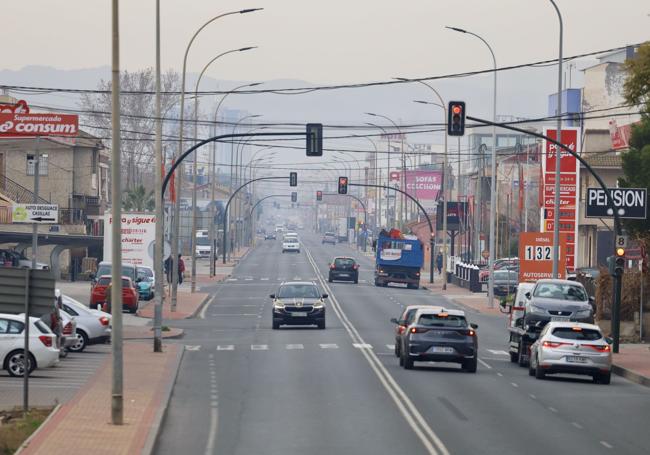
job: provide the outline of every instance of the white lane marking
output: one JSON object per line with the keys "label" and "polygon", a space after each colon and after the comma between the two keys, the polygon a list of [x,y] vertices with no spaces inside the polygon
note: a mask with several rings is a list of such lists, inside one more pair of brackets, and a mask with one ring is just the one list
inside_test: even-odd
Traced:
{"label": "white lane marking", "polygon": [[497,372],[497,375],[501,377],[503,377],[503,374],[499,372]]}
{"label": "white lane marking", "polygon": [[210,455],[213,453],[215,446],[218,424],[218,409],[216,406],[211,408],[210,419],[209,434],[206,446],[205,453],[206,455]]}
{"label": "white lane marking", "polygon": [[251,350],[268,350],[268,345],[264,345],[266,344],[262,345],[251,345]]}
{"label": "white lane marking", "polygon": [[214,313],[213,316],[218,317],[226,316],[230,317],[235,316],[240,316],[245,317],[256,316],[259,314],[255,313],[256,314],[248,313],[231,314],[227,313]]}
{"label": "white lane marking", "polygon": [[583,426],[580,424],[576,422],[572,422],[571,424],[575,427],[579,429],[583,429]]}
{"label": "white lane marking", "polygon": [[482,360],[482,359],[479,358],[477,359],[479,363],[480,363],[484,366],[489,369],[493,369],[492,368],[489,364]]}
{"label": "white lane marking", "polygon": [[502,350],[499,350],[485,349],[489,352],[494,355],[503,355],[505,356],[509,355],[506,351]]}
{"label": "white lane marking", "polygon": [[243,280],[247,281],[253,281],[253,278],[252,277],[248,277]]}
{"label": "white lane marking", "polygon": [[[410,399],[405,393],[372,350],[362,348],[360,351],[407,422],[422,443],[428,453],[435,454],[449,455],[447,448],[433,431]],[[329,292],[332,308],[344,327],[353,342],[359,342],[365,344],[363,339],[357,330],[347,317],[320,271],[309,250],[305,249],[306,255],[320,281],[322,288]]]}
{"label": "white lane marking", "polygon": [[225,281],[230,282],[238,281],[238,279],[236,278],[229,278]]}
{"label": "white lane marking", "polygon": [[536,395],[532,394],[529,394],[529,396],[530,398],[535,400],[537,398]]}
{"label": "white lane marking", "polygon": [[353,343],[353,345],[355,348],[362,349],[372,349],[372,345],[365,343]]}
{"label": "white lane marking", "polygon": [[612,449],[613,447],[612,445],[605,441],[600,441],[600,444],[609,449]]}
{"label": "white lane marking", "polygon": [[270,279],[268,277],[265,277],[261,278],[261,281],[267,281]]}
{"label": "white lane marking", "polygon": [[206,312],[209,306],[213,304],[216,298],[216,294],[214,295],[213,295],[209,302],[205,304],[201,311],[199,315],[199,319],[205,319]]}
{"label": "white lane marking", "polygon": [[395,345],[393,344],[386,344],[386,346],[389,350],[393,350],[395,349]]}
{"label": "white lane marking", "polygon": [[321,349],[338,349],[338,345],[336,344],[321,344],[319,345]]}
{"label": "white lane marking", "polygon": [[511,382],[511,385],[516,388],[517,388],[519,387],[517,383]]}
{"label": "white lane marking", "polygon": [[185,349],[189,351],[199,351],[201,347],[201,345],[185,345]]}
{"label": "white lane marking", "polygon": [[556,413],[559,411],[556,408],[552,407],[548,407],[548,409],[552,412]]}
{"label": "white lane marking", "polygon": [[234,345],[218,345],[217,347],[217,351],[233,351],[234,349]]}
{"label": "white lane marking", "polygon": [[286,347],[287,350],[300,350],[304,349],[304,345],[302,344],[287,344]]}

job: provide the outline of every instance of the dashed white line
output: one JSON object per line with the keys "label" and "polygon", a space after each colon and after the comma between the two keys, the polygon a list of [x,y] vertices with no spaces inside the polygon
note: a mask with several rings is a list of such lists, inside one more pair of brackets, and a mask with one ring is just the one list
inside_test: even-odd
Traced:
{"label": "dashed white line", "polygon": [[234,345],[218,345],[217,347],[217,351],[233,351],[234,349]]}
{"label": "dashed white line", "polygon": [[600,441],[600,444],[609,449],[612,449],[613,447],[612,445],[605,441]]}
{"label": "dashed white line", "polygon": [[552,407],[548,407],[548,409],[552,412],[556,413],[559,411],[556,408]]}
{"label": "dashed white line", "polygon": [[572,422],[571,424],[575,427],[579,429],[583,429],[583,426],[580,424],[576,422]]}
{"label": "dashed white line", "polygon": [[537,398],[536,395],[532,394],[529,394],[529,396],[531,399],[535,399]]}
{"label": "dashed white line", "polygon": [[482,364],[484,366],[489,369],[492,369],[492,367],[487,363],[486,362],[479,358],[477,358],[478,362]]}
{"label": "dashed white line", "polygon": [[487,351],[494,355],[502,355],[506,356],[509,355],[508,353],[502,350],[497,350],[487,349]]}
{"label": "dashed white line", "polygon": [[511,385],[516,388],[517,388],[519,387],[517,383],[511,382]]}
{"label": "dashed white line", "polygon": [[499,372],[497,372],[497,375],[501,377],[503,377],[503,374]]}
{"label": "dashed white line", "polygon": [[319,344],[320,348],[325,349],[338,349],[338,345],[336,344]]}
{"label": "dashed white line", "polygon": [[268,345],[264,345],[266,344],[262,345],[251,345],[251,350],[268,350]]}
{"label": "dashed white line", "polygon": [[386,346],[389,350],[393,350],[395,349],[395,345],[393,344],[386,344]]}
{"label": "dashed white line", "polygon": [[362,349],[372,349],[372,345],[365,343],[353,343],[353,345],[355,348]]}
{"label": "dashed white line", "polygon": [[287,344],[286,347],[287,350],[300,350],[304,349],[304,345],[302,344]]}

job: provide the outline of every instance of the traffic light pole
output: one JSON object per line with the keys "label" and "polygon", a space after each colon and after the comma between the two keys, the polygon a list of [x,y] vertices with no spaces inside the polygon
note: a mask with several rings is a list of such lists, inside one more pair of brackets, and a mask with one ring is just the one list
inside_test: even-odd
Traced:
{"label": "traffic light pole", "polygon": [[370,187],[386,189],[396,191],[402,194],[412,200],[416,204],[427,220],[429,226],[430,232],[430,241],[429,239],[430,247],[430,277],[429,282],[433,284],[434,266],[434,234],[433,225],[429,216],[426,211],[416,198],[413,197],[405,191],[395,188],[389,186],[369,184],[362,184],[348,183],[348,186]]}
{"label": "traffic light pole", "polygon": [[[522,133],[543,139],[555,145],[568,153],[577,159],[593,176],[604,191],[607,196],[607,202],[608,208],[612,211],[614,220],[614,228],[617,236],[622,235],[622,228],[620,218],[611,196],[610,198],[610,191],[601,178],[584,159],[568,147],[557,140],[553,139],[542,134],[514,127],[508,124],[492,122],[475,117],[467,116],[467,119],[486,125],[497,126],[506,129]],[[619,273],[613,273],[614,282],[614,297],[612,305],[612,309],[611,332],[613,340],[613,344],[612,349],[614,353],[619,353],[620,335],[620,307],[622,288],[622,271]],[[562,156],[558,152],[556,156]],[[556,206],[555,210],[559,210]]]}

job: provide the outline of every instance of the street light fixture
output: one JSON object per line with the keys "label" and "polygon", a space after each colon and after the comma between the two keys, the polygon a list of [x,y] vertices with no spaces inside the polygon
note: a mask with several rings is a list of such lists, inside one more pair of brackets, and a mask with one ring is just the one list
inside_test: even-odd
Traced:
{"label": "street light fixture", "polygon": [[492,143],[491,171],[490,214],[489,256],[488,263],[489,270],[488,287],[488,307],[492,308],[494,305],[494,270],[495,248],[496,200],[496,155],[497,151],[496,136],[496,111],[497,89],[497,65],[495,55],[491,47],[487,41],[480,36],[472,32],[456,27],[447,26],[446,28],[460,33],[472,35],[484,43],[490,52],[493,62],[494,69],[493,74],[493,120]]}

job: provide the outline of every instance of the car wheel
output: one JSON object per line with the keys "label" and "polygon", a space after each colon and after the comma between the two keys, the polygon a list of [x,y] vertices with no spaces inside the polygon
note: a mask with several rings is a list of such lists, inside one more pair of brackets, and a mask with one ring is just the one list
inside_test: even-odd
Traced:
{"label": "car wheel", "polygon": [[403,367],[404,365],[404,357],[401,352],[401,348],[400,350],[399,361],[399,366]]}
{"label": "car wheel", "polygon": [[599,384],[603,384],[605,385],[610,384],[611,380],[611,372],[607,372],[609,373],[601,373],[593,376],[593,382]]}
{"label": "car wheel", "polygon": [[404,369],[409,370],[413,369],[414,365],[414,361],[411,357],[406,354],[404,354],[402,355],[403,361],[403,365]]}
{"label": "car wheel", "polygon": [[381,285],[381,284],[376,278],[374,281],[374,285],[378,287],[382,286]]}
{"label": "car wheel", "polygon": [[535,375],[536,379],[544,379],[545,377],[545,373],[541,367],[540,366],[538,361],[536,361],[535,371]]}
{"label": "car wheel", "polygon": [[[4,363],[5,367],[11,377],[20,377],[24,376],[24,354],[22,350],[17,350],[10,353],[6,358]],[[29,375],[36,368],[36,363],[35,359],[30,352],[28,361]]]}
{"label": "car wheel", "polygon": [[531,363],[529,363],[528,370],[529,377],[530,376],[535,376],[535,369],[533,368]]}
{"label": "car wheel", "polygon": [[477,357],[473,357],[472,359],[464,360],[462,363],[462,368],[467,372],[472,373],[476,373],[477,369]]}
{"label": "car wheel", "polygon": [[81,352],[85,349],[88,344],[88,337],[85,332],[81,330],[77,330],[76,333],[76,343],[68,349],[72,352]]}
{"label": "car wheel", "polygon": [[[519,342],[518,353],[518,364],[520,367],[524,367],[528,364],[527,363],[525,359],[525,347],[522,341]],[[529,357],[528,363],[530,363],[530,359]]]}
{"label": "car wheel", "polygon": [[318,322],[317,325],[318,329],[323,330],[327,327],[326,326],[325,320]]}
{"label": "car wheel", "polygon": [[332,283],[333,282],[333,278],[330,276],[328,276],[328,282]]}
{"label": "car wheel", "polygon": [[510,352],[509,354],[510,356],[510,362],[513,363],[518,363],[519,355],[518,351],[517,353]]}
{"label": "car wheel", "polygon": [[400,350],[399,343],[396,343],[394,346],[394,348],[395,356],[399,358],[400,356]]}
{"label": "car wheel", "polygon": [[272,329],[275,330],[279,329],[280,327],[280,323],[276,321],[273,321],[272,324]]}

